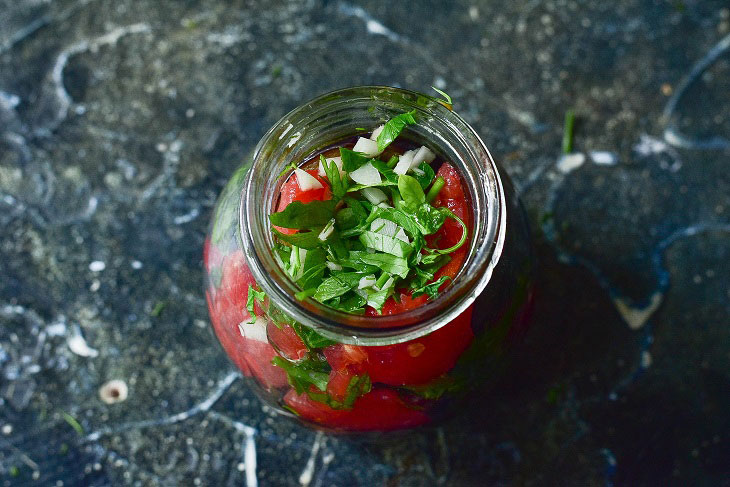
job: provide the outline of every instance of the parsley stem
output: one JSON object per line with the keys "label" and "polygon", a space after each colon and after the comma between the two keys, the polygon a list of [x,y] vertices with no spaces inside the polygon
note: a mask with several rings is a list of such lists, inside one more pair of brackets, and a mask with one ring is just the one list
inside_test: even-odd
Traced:
{"label": "parsley stem", "polygon": [[432,203],[438,195],[441,190],[445,185],[445,181],[443,177],[439,176],[434,182],[431,187],[426,196],[426,201]]}
{"label": "parsley stem", "polygon": [[387,162],[386,164],[388,168],[392,169],[396,166],[399,159],[399,156],[395,155],[393,155]]}
{"label": "parsley stem", "polygon": [[376,289],[380,289],[388,280],[390,277],[389,273],[383,272],[376,281],[375,286]]}
{"label": "parsley stem", "polygon": [[296,293],[295,295],[296,299],[300,300],[300,301],[312,296],[316,293],[317,289],[318,288],[314,287]]}
{"label": "parsley stem", "polygon": [[570,110],[566,111],[564,121],[564,126],[562,142],[562,152],[565,154],[570,154],[573,150],[573,142],[574,130],[575,116],[574,112],[571,108]]}
{"label": "parsley stem", "polygon": [[461,218],[460,218],[452,212],[448,210],[449,218],[455,219],[459,223],[462,228],[462,235],[458,243],[451,247],[446,249],[436,249],[435,251],[440,254],[448,254],[455,251],[461,247],[465,242],[467,238],[468,234],[468,229],[466,225]]}

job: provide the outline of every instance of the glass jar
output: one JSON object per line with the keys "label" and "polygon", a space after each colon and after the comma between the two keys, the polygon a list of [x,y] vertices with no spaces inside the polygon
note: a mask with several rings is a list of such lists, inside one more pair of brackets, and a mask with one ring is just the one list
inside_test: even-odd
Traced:
{"label": "glass jar", "polygon": [[[329,93],[306,103],[286,115],[267,132],[257,146],[252,160],[239,168],[226,185],[218,201],[204,251],[206,293],[213,329],[228,356],[250,381],[260,397],[284,415],[294,417],[311,426],[338,432],[398,430],[428,424],[479,401],[464,401],[499,378],[513,349],[526,329],[532,307],[534,262],[526,219],[511,184],[474,130],[443,101],[426,95],[391,87],[355,87]],[[267,216],[276,209],[279,192],[291,169],[345,139],[374,128],[397,115],[414,109],[417,124],[408,126],[401,135],[416,144],[427,144],[459,171],[473,212],[473,225],[467,257],[452,283],[435,299],[418,308],[390,316],[368,316],[343,313],[308,298],[301,301],[293,296],[299,289],[277,263],[273,251],[275,243]],[[332,382],[347,380],[347,400],[330,395]]]}

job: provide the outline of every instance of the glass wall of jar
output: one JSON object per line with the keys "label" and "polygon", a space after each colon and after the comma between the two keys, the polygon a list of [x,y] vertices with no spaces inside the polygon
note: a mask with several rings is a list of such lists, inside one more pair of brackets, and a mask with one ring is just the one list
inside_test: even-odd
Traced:
{"label": "glass wall of jar", "polygon": [[[528,228],[522,208],[504,171],[496,165],[477,133],[445,102],[423,94],[387,87],[356,87],[329,93],[304,104],[283,117],[260,141],[250,162],[237,169],[220,195],[204,250],[205,288],[213,329],[227,355],[249,380],[261,398],[283,414],[324,430],[344,432],[396,430],[430,424],[475,402],[466,400],[495,381],[507,366],[510,353],[527,328],[532,307],[534,263]],[[335,146],[351,143],[355,136],[372,130],[395,116],[413,110],[417,124],[407,126],[401,136],[412,143],[426,145],[458,171],[470,214],[470,233],[461,265],[450,283],[435,300],[413,300],[413,306],[400,306],[398,314],[355,315],[332,309],[310,298],[298,299],[294,295],[301,290],[275,260],[275,242],[268,216],[277,210],[281,190],[293,168]]]}

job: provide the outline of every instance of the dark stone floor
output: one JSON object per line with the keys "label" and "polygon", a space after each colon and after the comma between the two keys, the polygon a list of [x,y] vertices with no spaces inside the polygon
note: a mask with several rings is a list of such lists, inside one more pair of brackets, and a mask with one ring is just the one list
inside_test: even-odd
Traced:
{"label": "dark stone floor", "polygon": [[[408,486],[435,485],[730,485],[730,114],[730,7],[726,1],[674,0],[424,1],[412,2],[121,0],[0,0],[0,485],[195,485]],[[210,335],[202,290],[201,249],[212,205],[228,176],[276,119],[305,100],[338,87],[383,83],[427,92],[434,85],[453,96],[456,109],[476,128],[515,181],[530,215],[543,272],[537,321],[520,358],[494,394],[445,426],[377,446],[323,436],[273,418],[232,370]],[[109,405],[99,400],[98,389],[110,379],[122,379],[129,388],[127,400]],[[576,111],[574,156],[560,158],[564,113]]]}

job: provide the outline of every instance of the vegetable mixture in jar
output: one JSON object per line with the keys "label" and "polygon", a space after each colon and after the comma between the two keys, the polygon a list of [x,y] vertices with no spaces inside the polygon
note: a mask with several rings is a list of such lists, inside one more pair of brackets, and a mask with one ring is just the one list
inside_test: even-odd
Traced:
{"label": "vegetable mixture in jar", "polygon": [[451,111],[451,101],[391,88],[360,87],[327,94],[287,114],[261,141],[251,164],[238,169],[220,196],[204,251],[206,291],[213,328],[225,351],[245,376],[250,377],[264,400],[307,424],[333,431],[388,431],[428,424],[465,406],[464,400],[498,378],[512,349],[523,333],[531,310],[533,261],[525,218],[511,188],[472,128]]}

